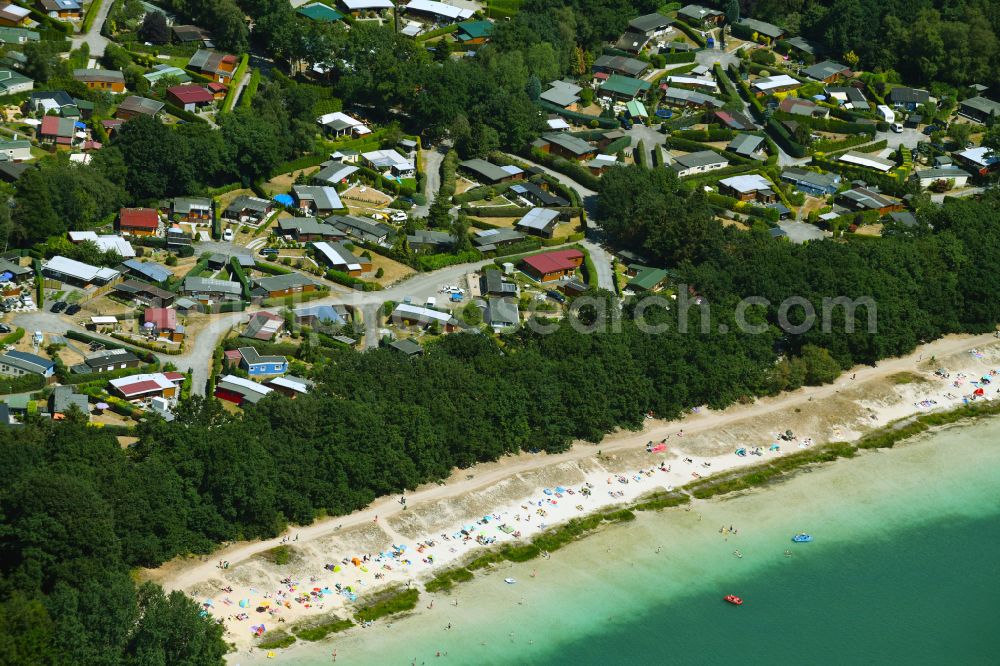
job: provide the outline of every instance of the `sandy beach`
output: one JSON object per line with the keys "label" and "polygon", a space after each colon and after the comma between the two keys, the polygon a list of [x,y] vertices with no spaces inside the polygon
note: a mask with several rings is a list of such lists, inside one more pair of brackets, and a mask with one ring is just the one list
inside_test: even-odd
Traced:
{"label": "sandy beach", "polygon": [[[871,430],[918,413],[950,409],[970,399],[996,399],[1000,378],[988,385],[979,380],[1000,370],[1000,342],[993,335],[948,337],[924,346],[912,355],[844,373],[834,384],[804,389],[717,412],[701,408],[672,423],[649,419],[642,432],[615,433],[598,445],[580,443],[561,455],[521,455],[455,472],[444,485],[428,484],[401,496],[383,498],[360,512],[319,521],[271,540],[232,544],[207,557],[179,559],[142,574],[171,590],[181,590],[205,605],[206,612],[226,624],[226,640],[237,647],[231,658],[237,661],[270,633],[301,623],[353,615],[353,609],[382,588],[416,584],[492,545],[525,540],[550,527],[597,510],[626,503],[657,490],[681,487],[694,479],[832,441],[852,441]],[[276,565],[272,548],[286,545],[288,562]],[[935,375],[937,368],[946,368],[948,377]],[[790,429],[794,438],[780,437]],[[432,603],[425,594],[420,604]]]}

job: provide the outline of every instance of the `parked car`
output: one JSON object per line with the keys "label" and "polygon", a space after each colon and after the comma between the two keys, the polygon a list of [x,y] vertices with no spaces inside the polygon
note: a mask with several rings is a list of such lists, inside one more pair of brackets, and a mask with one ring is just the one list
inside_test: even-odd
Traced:
{"label": "parked car", "polygon": [[0,333],[4,333],[4,334],[12,332],[12,331],[11,327],[5,324],[0,324]]}
{"label": "parked car", "polygon": [[234,237],[234,233],[231,228],[227,228],[223,233],[222,239],[227,242],[232,241]]}
{"label": "parked car", "polygon": [[890,130],[895,133],[902,133],[903,131],[903,125],[899,123],[892,123],[890,126]]}
{"label": "parked car", "polygon": [[76,304],[72,304],[67,307],[66,311],[65,311],[67,315],[74,315],[82,309],[80,305]]}
{"label": "parked car", "polygon": [[558,291],[552,290],[546,290],[546,296],[555,301],[561,304],[566,303],[566,297]]}
{"label": "parked car", "polygon": [[923,134],[929,136],[936,132],[941,131],[941,128],[935,125],[927,125],[922,131]]}
{"label": "parked car", "polygon": [[260,255],[265,256],[276,256],[279,254],[279,250],[276,248],[262,248],[259,253]]}
{"label": "parked car", "polygon": [[66,309],[68,304],[63,301],[57,301],[51,306],[50,311],[54,313],[59,313]]}

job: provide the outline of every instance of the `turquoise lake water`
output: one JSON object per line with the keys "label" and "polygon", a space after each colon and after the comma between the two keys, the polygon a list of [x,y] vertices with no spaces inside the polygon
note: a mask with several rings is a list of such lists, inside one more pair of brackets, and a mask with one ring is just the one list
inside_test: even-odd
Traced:
{"label": "turquoise lake water", "polygon": [[[418,614],[350,632],[322,644],[295,646],[268,663],[329,664],[336,648],[338,664],[530,664],[1000,664],[997,601],[1000,597],[1000,419],[949,429],[884,452],[876,452],[800,474],[786,483],[735,498],[699,503],[690,511],[676,510],[641,515],[634,523],[612,527],[554,554],[550,559],[500,567],[447,594],[421,597]],[[808,530],[816,540],[807,544],[791,544],[791,535]],[[734,607],[721,601],[730,592],[745,598],[744,606]],[[736,536],[719,533],[721,525],[738,529]],[[504,584],[504,577],[515,577],[517,585]]]}

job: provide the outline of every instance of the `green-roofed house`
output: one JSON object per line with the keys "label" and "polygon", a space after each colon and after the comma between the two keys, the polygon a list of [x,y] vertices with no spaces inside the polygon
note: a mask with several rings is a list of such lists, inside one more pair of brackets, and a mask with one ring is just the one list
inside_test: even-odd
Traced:
{"label": "green-roofed house", "polygon": [[631,100],[651,87],[650,82],[643,80],[616,74],[612,74],[598,90],[598,94],[604,96],[626,101]]}
{"label": "green-roofed house", "polygon": [[72,106],[64,107],[61,111],[61,115],[68,118],[67,109],[71,112],[75,109],[75,113],[73,113],[73,117],[80,117],[84,119],[89,119],[92,115],[95,108],[94,102],[87,100],[78,98],[74,98],[74,103]]}
{"label": "green-roofed house", "polygon": [[626,110],[630,117],[634,119],[642,119],[648,117],[648,112],[643,102],[637,100],[633,100],[626,103]]}
{"label": "green-roofed house", "polygon": [[0,26],[0,42],[7,44],[24,44],[28,42],[36,42],[40,41],[40,33],[23,28],[3,26]]}
{"label": "green-roofed house", "polygon": [[177,67],[164,64],[157,64],[151,71],[144,74],[143,76],[151,85],[156,83],[157,81],[166,77],[173,77],[179,83],[189,83],[192,79],[190,75],[182,69]]}
{"label": "green-roofed house", "polygon": [[318,2],[314,2],[301,7],[297,10],[297,14],[318,22],[335,22],[343,19],[344,15],[331,7],[325,4]]}
{"label": "green-roofed house", "polygon": [[641,268],[637,266],[638,272],[629,282],[625,288],[625,292],[634,294],[648,292],[655,292],[660,290],[668,277],[667,270],[642,266]]}
{"label": "green-roofed house", "polygon": [[490,21],[483,20],[479,21],[468,21],[457,24],[457,30],[455,34],[455,38],[464,45],[468,46],[479,45],[486,43],[492,35],[494,28],[494,24]]}
{"label": "green-roofed house", "polygon": [[4,139],[0,141],[0,161],[11,162],[21,162],[30,160],[34,157],[31,152],[31,141],[20,139]]}
{"label": "green-roofed house", "polygon": [[19,73],[9,69],[0,69],[0,96],[17,94],[18,93],[31,91],[33,88],[33,80]]}

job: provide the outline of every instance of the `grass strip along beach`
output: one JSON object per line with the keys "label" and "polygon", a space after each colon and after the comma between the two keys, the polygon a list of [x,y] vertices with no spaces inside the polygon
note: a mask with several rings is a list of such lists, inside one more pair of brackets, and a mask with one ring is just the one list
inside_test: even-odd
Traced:
{"label": "grass strip along beach", "polygon": [[[1000,364],[1000,344],[983,337],[942,340],[924,362],[920,355],[858,370],[855,379],[844,376],[836,384],[720,412],[701,411],[675,423],[650,423],[645,432],[607,439],[596,447],[579,445],[566,454],[518,457],[462,472],[462,478],[409,493],[404,507],[390,497],[358,513],[290,531],[283,540],[238,544],[218,553],[232,565],[224,570],[207,563],[178,561],[150,574],[169,588],[180,589],[206,602],[206,609],[225,623],[237,657],[253,647],[272,650],[296,640],[314,640],[336,632],[352,634],[349,616],[365,625],[417,607],[420,583],[431,597],[475,578],[476,571],[546,556],[605,525],[633,521],[636,511],[652,511],[769,484],[813,464],[855,456],[859,450],[888,447],[902,439],[957,420],[997,413],[996,386],[990,386]],[[949,378],[934,374],[941,364],[953,369]],[[408,596],[396,597],[406,584]]]}

